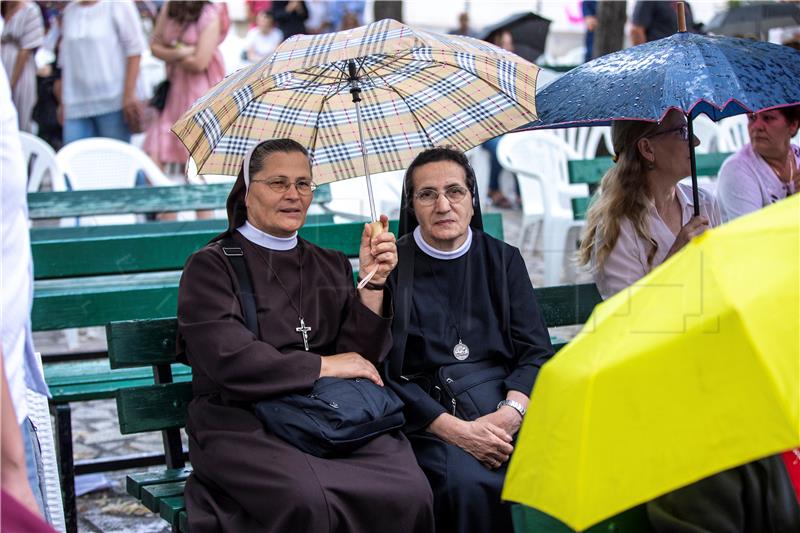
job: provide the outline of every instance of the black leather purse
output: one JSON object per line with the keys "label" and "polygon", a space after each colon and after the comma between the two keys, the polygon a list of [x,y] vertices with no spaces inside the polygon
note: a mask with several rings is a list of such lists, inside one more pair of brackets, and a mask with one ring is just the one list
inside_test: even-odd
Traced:
{"label": "black leather purse", "polygon": [[[269,431],[302,451],[320,457],[332,457],[345,455],[354,451],[380,435],[401,428],[404,424],[403,403],[391,389],[380,386],[367,379],[346,379],[331,377],[317,379],[312,389],[306,394],[294,393],[253,403],[254,413]],[[224,253],[231,262],[239,282],[241,300],[247,327],[259,338],[254,294],[243,251],[233,239],[226,237],[220,241]]]}
{"label": "black leather purse", "polygon": [[154,89],[153,94],[149,102],[150,106],[162,112],[165,107],[171,83],[169,79],[165,79],[158,84]]}

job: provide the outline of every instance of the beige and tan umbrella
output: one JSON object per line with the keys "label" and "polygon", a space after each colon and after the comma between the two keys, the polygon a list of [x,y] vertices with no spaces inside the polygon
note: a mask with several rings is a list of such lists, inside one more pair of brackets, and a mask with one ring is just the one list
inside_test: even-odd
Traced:
{"label": "beige and tan umbrella", "polygon": [[[384,172],[405,168],[422,149],[447,145],[464,151],[535,119],[536,66],[493,45],[467,37],[445,35],[419,30],[392,20],[383,20],[361,27],[331,34],[294,36],[281,44],[271,56],[224,79],[175,123],[173,130],[187,147],[201,174],[237,174],[246,151],[257,142],[273,138],[292,138],[309,148],[316,183],[323,183],[365,175],[370,188],[369,172]],[[370,204],[375,218],[371,189]]]}

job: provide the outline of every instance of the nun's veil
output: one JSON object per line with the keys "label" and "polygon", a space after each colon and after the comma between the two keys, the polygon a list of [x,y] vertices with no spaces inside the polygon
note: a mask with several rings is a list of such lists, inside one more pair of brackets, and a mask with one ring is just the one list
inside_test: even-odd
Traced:
{"label": "nun's veil", "polygon": [[[473,229],[483,230],[482,216],[476,178],[473,169],[462,152],[447,148],[434,148],[423,152],[417,156],[408,169],[404,177],[399,218],[399,225],[398,238],[413,231],[418,225],[418,221],[413,210],[411,194],[411,173],[416,167],[429,162],[450,161],[464,166],[467,177],[467,183],[472,182],[471,192],[474,212],[470,224]],[[424,157],[428,154],[435,151],[441,153],[432,158]],[[417,163],[420,158],[426,159],[425,163]],[[452,157],[448,157],[448,152],[455,152]]]}

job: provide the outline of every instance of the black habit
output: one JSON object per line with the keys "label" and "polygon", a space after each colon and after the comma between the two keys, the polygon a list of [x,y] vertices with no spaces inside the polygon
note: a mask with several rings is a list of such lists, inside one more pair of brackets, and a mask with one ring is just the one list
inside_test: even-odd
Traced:
{"label": "black habit", "polygon": [[[460,339],[469,347],[469,356],[464,363],[492,360],[506,365],[509,371],[504,388],[529,395],[540,367],[554,354],[548,332],[540,313],[524,261],[517,249],[474,228],[472,243],[467,253],[456,259],[443,260],[431,257],[419,249],[411,233],[398,240],[400,266],[392,272],[388,283],[395,296],[393,337],[395,345],[385,368],[389,383],[405,403],[406,431],[418,460],[433,488],[437,532],[512,532],[512,526],[509,506],[501,502],[500,495],[507,466],[491,472],[463,449],[446,443],[424,429],[436,418],[447,410],[416,384],[401,377],[421,373],[434,373],[442,365],[461,364],[453,355],[453,348]],[[407,259],[413,259],[413,289],[404,283],[399,287],[399,270]]]}
{"label": "black habit", "polygon": [[[244,250],[255,294],[260,340],[247,329],[237,294],[239,289],[234,269],[215,242],[190,257],[181,279],[178,304],[179,350],[184,349],[193,370],[194,398],[188,408],[187,432],[193,472],[186,484],[185,496],[191,531],[272,532],[432,532],[431,488],[418,467],[406,437],[402,433],[384,434],[345,458],[323,459],[304,453],[266,431],[249,407],[253,402],[273,396],[310,389],[320,373],[320,356],[355,351],[377,365],[387,354],[391,346],[390,320],[376,315],[362,304],[354,288],[350,263],[342,253],[320,248],[300,238],[295,249],[275,252],[252,243],[235,231],[228,231]],[[310,330],[308,353],[298,332],[298,305]],[[302,258],[302,299],[300,303],[299,265]]]}

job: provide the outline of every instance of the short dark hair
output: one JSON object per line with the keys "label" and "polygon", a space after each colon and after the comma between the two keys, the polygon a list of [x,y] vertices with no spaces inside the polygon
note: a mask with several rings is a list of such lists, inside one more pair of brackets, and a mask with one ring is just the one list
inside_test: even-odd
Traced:
{"label": "short dark hair", "polygon": [[449,161],[457,164],[462,167],[465,173],[465,183],[467,188],[471,194],[475,195],[475,173],[464,153],[450,147],[434,147],[418,154],[407,169],[404,178],[405,202],[408,208],[412,208],[413,192],[413,173],[419,167],[429,163],[444,161]]}
{"label": "short dark hair", "polygon": [[793,122],[795,121],[800,122],[800,105],[794,105],[785,107],[777,108],[776,111],[780,112],[785,117],[788,122]]}

